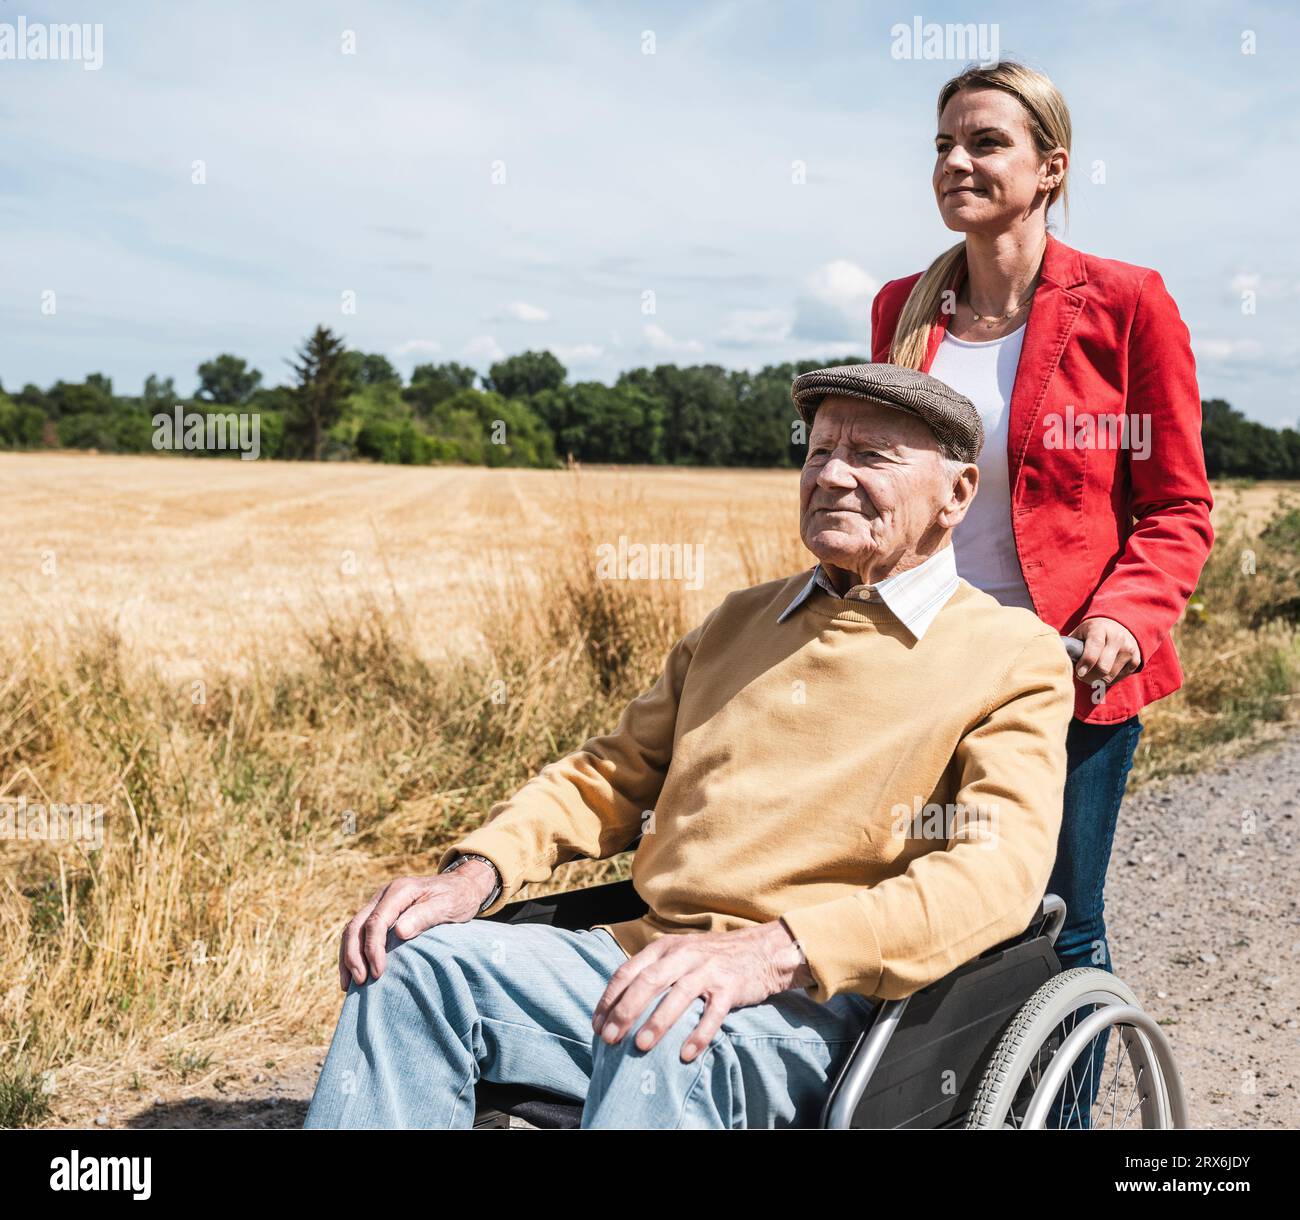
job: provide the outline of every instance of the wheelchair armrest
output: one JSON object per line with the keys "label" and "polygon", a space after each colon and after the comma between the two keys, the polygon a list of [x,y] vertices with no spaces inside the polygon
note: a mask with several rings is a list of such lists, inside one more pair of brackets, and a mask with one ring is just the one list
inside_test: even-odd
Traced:
{"label": "wheelchair armrest", "polygon": [[647,905],[636,892],[631,880],[626,880],[509,903],[485,919],[506,923],[540,923],[571,930],[585,929],[599,923],[617,923],[638,918],[648,910]]}
{"label": "wheelchair armrest", "polygon": [[1025,931],[987,950],[978,956],[982,958],[999,954],[1012,947],[1045,936],[1053,946],[1066,918],[1066,909],[1064,901],[1058,895],[1048,893],[1044,896]]}
{"label": "wheelchair armrest", "polygon": [[1045,936],[1054,945],[1065,921],[1067,912],[1064,900],[1057,895],[1049,893],[1043,897],[1026,937]]}
{"label": "wheelchair armrest", "polygon": [[[542,923],[570,930],[586,929],[597,923],[616,923],[638,918],[648,910],[647,904],[639,897],[630,879],[509,903],[485,919],[506,923]],[[641,838],[639,834],[623,851],[634,851]]]}

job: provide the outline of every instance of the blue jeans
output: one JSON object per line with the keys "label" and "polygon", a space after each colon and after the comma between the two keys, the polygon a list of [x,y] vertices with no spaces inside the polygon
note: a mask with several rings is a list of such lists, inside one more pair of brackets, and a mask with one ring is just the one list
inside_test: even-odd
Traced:
{"label": "blue jeans", "polygon": [[679,1050],[704,1010],[698,998],[649,1052],[634,1047],[635,1032],[654,1010],[657,994],[619,1043],[608,1046],[591,1028],[592,1013],[612,973],[627,957],[609,932],[479,920],[437,926],[403,943],[389,933],[390,952],[381,978],[349,986],[336,1031],[307,1115],[305,1127],[471,1128],[477,1080],[534,1086],[583,1102],[583,1128],[718,1128],[816,1126],[831,1084],[876,1005],[859,995],[838,995],[823,1006],[798,988],[730,1013],[706,1050],[684,1064]]}
{"label": "blue jeans", "polygon": [[1111,962],[1104,921],[1104,888],[1119,811],[1142,726],[1137,715],[1114,725],[1090,725],[1072,718],[1067,733],[1067,775],[1057,856],[1047,890],[1060,896],[1066,903],[1067,917],[1056,943],[1056,952],[1064,969],[1087,966],[1111,970]]}
{"label": "blue jeans", "polygon": [[[1048,892],[1057,894],[1066,902],[1066,920],[1054,947],[1063,969],[1091,967],[1112,971],[1104,920],[1104,888],[1119,812],[1132,762],[1143,726],[1137,715],[1113,725],[1090,725],[1072,718],[1067,733],[1068,764],[1062,827]],[[1091,1072],[1083,1059],[1072,1069],[1069,1086],[1048,1122],[1063,1118],[1066,1122],[1053,1125],[1088,1125],[1088,1114],[1100,1083],[1109,1034],[1094,1041]]]}

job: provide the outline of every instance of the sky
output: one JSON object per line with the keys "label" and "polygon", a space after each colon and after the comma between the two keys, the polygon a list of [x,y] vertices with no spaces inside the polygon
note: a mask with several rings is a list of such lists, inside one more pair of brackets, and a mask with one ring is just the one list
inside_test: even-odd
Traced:
{"label": "sky", "polygon": [[354,348],[386,354],[406,375],[417,363],[457,361],[483,371],[504,354],[549,348],[578,380],[612,381],[622,370],[665,362],[751,368],[788,360],[868,353],[870,299],[884,281],[918,271],[957,238],[941,223],[930,186],[937,91],[977,55],[905,55],[897,26],[977,22],[988,48],[1048,73],[1068,101],[1074,128],[1069,224],[1054,210],[1055,235],[1077,249],[1159,270],[1192,334],[1202,398],[1222,397],[1258,421],[1295,427],[1300,416],[1300,262],[1293,221],[1300,199],[1300,8],[1256,3],[899,4],[723,0],[713,3],[411,2],[0,3],[2,24],[98,23],[81,60],[0,59],[0,382],[8,390],[101,372],[129,395],[153,372],[191,393],[199,363],[227,350],[248,359],[271,385],[290,379],[289,358],[317,323],[332,327]]}

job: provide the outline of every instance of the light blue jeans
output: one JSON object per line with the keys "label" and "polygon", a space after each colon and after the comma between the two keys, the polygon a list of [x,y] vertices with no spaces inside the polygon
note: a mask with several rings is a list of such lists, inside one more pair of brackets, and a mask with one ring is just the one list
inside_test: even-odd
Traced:
{"label": "light blue jeans", "polygon": [[389,953],[382,977],[351,985],[304,1124],[306,1128],[470,1128],[474,1121],[476,1081],[529,1085],[584,1102],[582,1127],[651,1129],[816,1126],[831,1084],[876,1004],[858,995],[839,995],[823,1006],[798,988],[730,1013],[707,1049],[685,1064],[679,1050],[704,1011],[699,998],[649,1052],[634,1047],[635,1032],[654,1009],[657,995],[617,1045],[607,1045],[591,1028],[592,1013],[610,977],[627,956],[605,930],[570,931],[539,924],[507,924],[479,919],[434,927],[405,943],[389,935]]}

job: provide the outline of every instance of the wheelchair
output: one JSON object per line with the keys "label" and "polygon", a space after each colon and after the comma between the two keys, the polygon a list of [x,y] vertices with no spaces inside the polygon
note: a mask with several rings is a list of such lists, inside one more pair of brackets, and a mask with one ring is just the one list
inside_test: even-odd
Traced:
{"label": "wheelchair", "polygon": [[[1025,933],[990,950],[906,999],[878,1002],[829,1090],[817,1125],[825,1128],[1164,1129],[1188,1126],[1186,1102],[1171,1048],[1160,1026],[1141,1007],[1131,989],[1109,972],[1097,969],[1062,970],[1052,946],[1067,914],[1061,898],[1048,894]],[[508,904],[487,919],[507,923],[542,923],[572,930],[638,918],[648,909],[628,880]],[[475,1128],[578,1128],[584,1102],[527,1087],[479,1081]]]}
{"label": "wheelchair", "polygon": [[[822,1128],[991,1129],[1185,1129],[1189,1120],[1183,1088],[1168,1039],[1128,986],[1108,971],[1088,968],[1063,970],[1053,948],[1067,913],[1062,898],[1048,893],[1024,933],[991,949],[904,1000],[878,1001],[829,1089],[817,1124]],[[541,923],[572,930],[638,918],[648,910],[629,879],[509,904],[486,918],[505,923]],[[479,1081],[476,1097],[476,1128],[577,1128],[584,1102],[527,1087]],[[1069,639],[1065,648],[1077,660],[1082,643]]]}

